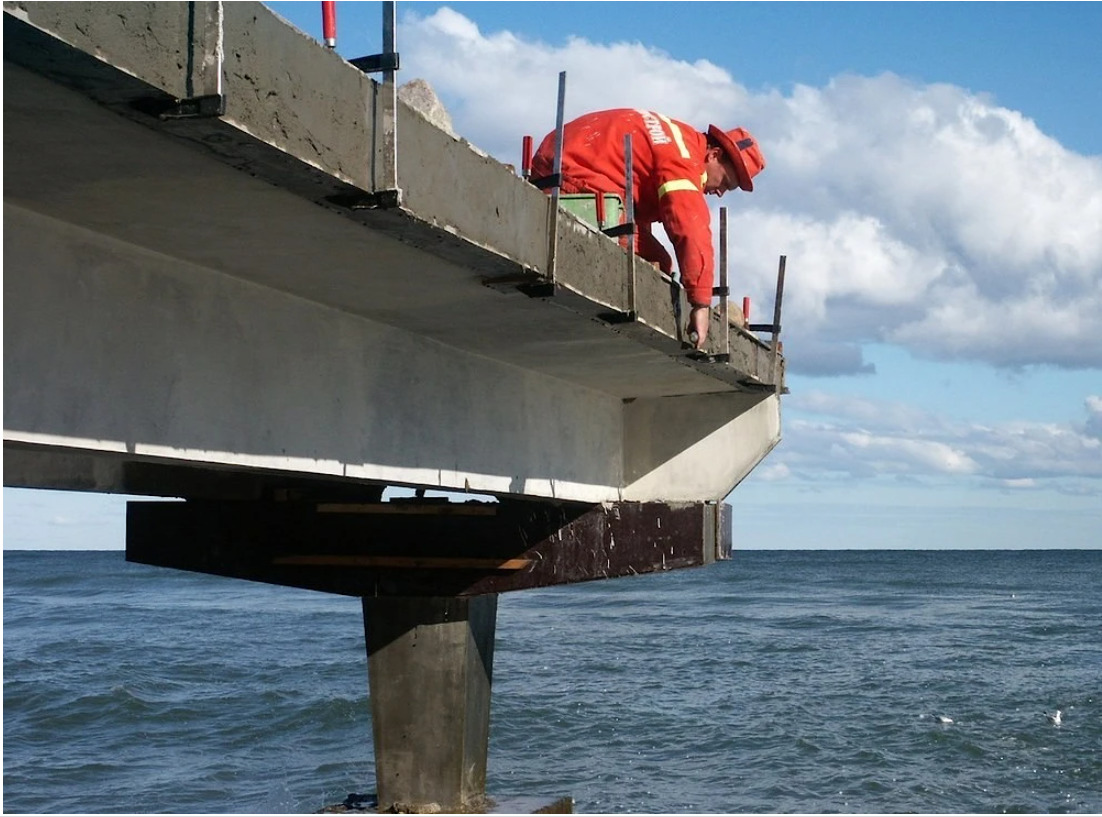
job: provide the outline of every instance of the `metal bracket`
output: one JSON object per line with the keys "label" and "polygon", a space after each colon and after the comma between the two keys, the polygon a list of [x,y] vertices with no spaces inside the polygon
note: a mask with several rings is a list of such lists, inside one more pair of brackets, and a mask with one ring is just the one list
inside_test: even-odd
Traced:
{"label": "metal bracket", "polygon": [[610,324],[615,325],[635,322],[638,317],[637,312],[629,310],[630,311],[613,311],[600,313],[597,317],[604,322]]}
{"label": "metal bracket", "polygon": [[400,207],[402,203],[402,189],[384,189],[368,193],[339,195],[327,197],[327,201],[338,206],[353,210],[376,209],[390,209]]}
{"label": "metal bracket", "polygon": [[780,325],[769,323],[771,324],[748,324],[747,329],[752,332],[770,332],[776,334],[780,333]]}
{"label": "metal bracket", "polygon": [[521,284],[516,287],[520,292],[531,298],[549,298],[555,296],[555,285],[551,282],[546,283],[539,283]]}
{"label": "metal bracket", "polygon": [[718,363],[730,363],[730,354],[711,354],[697,350],[692,350],[691,345],[686,344],[690,350],[686,355],[688,359],[699,362]]}
{"label": "metal bracket", "polygon": [[482,278],[482,284],[492,288],[515,288],[520,285],[531,285],[536,274],[529,267],[524,267],[522,271],[487,277]]}
{"label": "metal bracket", "polygon": [[633,234],[635,227],[634,223],[629,222],[621,224],[601,230],[604,235],[611,237],[618,237]]}
{"label": "metal bracket", "polygon": [[[745,391],[753,393],[775,393],[777,390],[775,385],[762,383],[755,380],[744,379],[740,381],[738,385]],[[779,392],[785,394],[789,393],[787,387]]]}
{"label": "metal bracket", "polygon": [[212,94],[182,99],[174,98],[164,99],[147,98],[133,101],[132,107],[163,120],[207,118],[216,118],[224,115],[226,110],[226,100],[224,95]]}
{"label": "metal bracket", "polygon": [[400,56],[398,52],[387,52],[365,56],[350,60],[350,64],[365,73],[373,73],[387,71],[397,71],[400,67]]}

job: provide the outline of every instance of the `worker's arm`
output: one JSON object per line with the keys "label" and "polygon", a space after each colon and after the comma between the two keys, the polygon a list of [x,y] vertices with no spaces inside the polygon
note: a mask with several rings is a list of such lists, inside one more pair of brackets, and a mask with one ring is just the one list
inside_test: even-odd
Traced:
{"label": "worker's arm", "polygon": [[671,139],[653,144],[653,179],[658,205],[658,216],[674,248],[682,284],[693,307],[706,307],[711,305],[714,267],[710,212],[704,197],[704,167],[699,157],[694,158],[687,131],[677,122],[663,120]]}
{"label": "worker's arm", "polygon": [[[672,274],[672,260],[666,250],[657,240],[650,231],[650,225],[640,225],[638,231],[639,244],[638,249],[638,254],[645,259],[658,264],[661,271],[667,274]],[[686,328],[686,334],[693,339],[696,348],[702,348],[708,333],[710,317],[710,306],[692,306]],[[710,302],[711,290],[708,290],[708,301]]]}
{"label": "worker's arm", "polygon": [[694,346],[698,349],[703,348],[708,333],[714,272],[714,264],[709,211],[702,192],[688,189],[670,191],[660,201],[660,210],[664,226],[675,248],[682,283],[691,307],[687,330],[691,339],[695,336]]}
{"label": "worker's arm", "polygon": [[714,268],[711,226],[711,216],[702,192],[689,189],[678,189],[668,193],[660,199],[660,213],[663,225],[674,247],[682,283],[691,305],[698,307],[711,306]]}
{"label": "worker's arm", "polygon": [[659,216],[676,253],[682,286],[685,290],[691,309],[686,330],[696,349],[703,348],[709,326],[714,270],[711,224],[711,215],[704,197],[699,176],[693,180],[693,168],[676,157],[668,162],[662,173],[663,182],[659,189]]}

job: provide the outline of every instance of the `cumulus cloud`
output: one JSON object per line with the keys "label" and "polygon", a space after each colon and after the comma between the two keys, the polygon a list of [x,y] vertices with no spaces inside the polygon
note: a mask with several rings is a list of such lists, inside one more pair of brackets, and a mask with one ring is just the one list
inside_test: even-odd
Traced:
{"label": "cumulus cloud", "polygon": [[419,76],[424,76],[442,97],[462,136],[503,161],[516,162],[523,134],[541,137],[555,127],[559,72],[567,71],[566,115],[568,119],[590,110],[611,107],[653,107],[691,122],[708,119],[718,105],[724,110],[743,108],[748,95],[724,70],[705,60],[690,63],[674,60],[660,50],[637,43],[595,43],[576,37],[559,46],[522,39],[509,32],[483,32],[460,12],[444,7],[426,18],[410,11],[403,20],[403,61]]}
{"label": "cumulus cloud", "polygon": [[976,360],[1007,368],[1041,363],[1070,368],[1102,368],[1102,235],[1102,157],[1077,155],[1043,133],[1031,120],[982,96],[948,84],[922,85],[894,75],[837,77],[824,87],[797,86],[788,91],[750,92],[725,70],[707,61],[685,62],[638,43],[596,43],[577,37],[558,45],[526,40],[507,32],[483,32],[459,11],[443,8],[427,18],[411,12],[404,21],[403,61],[432,84],[445,102],[460,134],[503,162],[518,163],[522,135],[539,138],[554,127],[559,71],[567,71],[566,116],[610,106],[654,108],[696,125],[747,126],[762,142],[769,164],[754,193],[728,195],[732,294],[751,296],[757,315],[771,315],[778,255],[789,257],[782,324],[792,372],[828,375],[869,371],[860,354],[861,343],[894,343],[926,358]]}
{"label": "cumulus cloud", "polygon": [[1090,436],[1102,440],[1102,396],[1097,396],[1093,395],[1086,398],[1086,407],[1089,415],[1085,427],[1085,432]]}
{"label": "cumulus cloud", "polygon": [[1102,495],[1102,398],[1093,395],[1085,400],[1089,420],[1083,425],[1015,421],[989,425],[960,422],[901,403],[840,396],[815,391],[788,397],[788,405],[802,415],[786,422],[785,443],[772,456],[794,479],[817,479],[829,474],[863,477],[931,478],[969,476],[998,486],[1019,488],[1050,487],[1070,492]]}
{"label": "cumulus cloud", "polygon": [[755,477],[759,480],[767,482],[782,480],[791,476],[791,472],[787,465],[781,462],[773,462],[769,461],[759,466],[755,471]]}

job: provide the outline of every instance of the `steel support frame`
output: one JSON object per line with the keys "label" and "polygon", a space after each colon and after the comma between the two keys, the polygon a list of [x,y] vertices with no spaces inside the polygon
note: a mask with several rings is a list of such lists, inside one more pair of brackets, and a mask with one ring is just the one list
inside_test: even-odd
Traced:
{"label": "steel support frame", "polygon": [[729,558],[731,547],[731,508],[723,503],[616,503],[600,506],[520,500],[455,502],[415,499],[389,502],[305,501],[130,501],[127,508],[126,555],[127,561],[360,597],[393,596],[471,596],[691,567]]}

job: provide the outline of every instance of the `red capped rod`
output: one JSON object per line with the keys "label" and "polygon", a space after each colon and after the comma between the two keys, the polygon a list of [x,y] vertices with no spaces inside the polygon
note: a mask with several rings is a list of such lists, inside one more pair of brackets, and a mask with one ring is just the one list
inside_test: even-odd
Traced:
{"label": "red capped rod", "polygon": [[522,177],[527,180],[530,176],[533,151],[533,140],[531,136],[527,135],[522,138]]}
{"label": "red capped rod", "polygon": [[331,49],[335,48],[336,42],[336,17],[335,0],[325,0],[321,3],[322,9],[323,31],[323,35],[326,47]]}
{"label": "red capped rod", "polygon": [[743,306],[742,306],[744,318],[747,323],[749,322],[751,305],[750,297],[746,295],[743,299]]}

